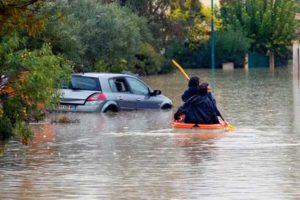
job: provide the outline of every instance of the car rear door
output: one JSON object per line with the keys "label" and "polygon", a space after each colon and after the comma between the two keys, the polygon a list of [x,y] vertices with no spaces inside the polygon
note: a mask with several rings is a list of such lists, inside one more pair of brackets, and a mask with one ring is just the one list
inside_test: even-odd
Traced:
{"label": "car rear door", "polygon": [[60,103],[66,105],[84,105],[86,101],[86,99],[96,92],[102,91],[101,90],[100,83],[98,78],[92,77],[88,77],[77,75],[73,75],[75,76],[72,76],[70,87],[67,89],[61,89],[61,95]]}
{"label": "car rear door", "polygon": [[150,89],[145,83],[140,80],[136,78],[130,77],[126,77],[127,82],[130,88],[130,90],[134,99],[136,103],[136,109],[141,109],[156,108],[160,108],[161,101],[157,98],[154,96],[150,96]]}
{"label": "car rear door", "polygon": [[132,94],[130,91],[130,89],[126,80],[125,81],[125,77],[115,77],[117,78],[113,78],[109,79],[109,84],[112,91],[114,95],[114,99],[117,103],[120,109],[123,110],[132,110],[136,109],[136,99]]}

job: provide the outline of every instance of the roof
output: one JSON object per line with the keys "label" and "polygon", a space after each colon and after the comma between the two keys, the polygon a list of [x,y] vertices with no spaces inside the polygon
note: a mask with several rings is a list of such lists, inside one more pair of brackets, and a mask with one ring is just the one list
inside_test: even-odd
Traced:
{"label": "roof", "polygon": [[122,73],[103,73],[91,72],[88,72],[84,73],[77,73],[73,75],[78,75],[92,77],[97,77],[108,78],[120,76],[130,76],[134,77],[133,75]]}

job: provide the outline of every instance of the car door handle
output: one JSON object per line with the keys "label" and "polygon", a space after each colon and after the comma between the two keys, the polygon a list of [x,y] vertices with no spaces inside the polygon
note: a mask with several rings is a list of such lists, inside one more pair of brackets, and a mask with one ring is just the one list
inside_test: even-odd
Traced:
{"label": "car door handle", "polygon": [[135,100],[140,101],[141,101],[141,98],[138,98]]}
{"label": "car door handle", "polygon": [[122,100],[124,99],[120,96],[119,95],[118,100]]}

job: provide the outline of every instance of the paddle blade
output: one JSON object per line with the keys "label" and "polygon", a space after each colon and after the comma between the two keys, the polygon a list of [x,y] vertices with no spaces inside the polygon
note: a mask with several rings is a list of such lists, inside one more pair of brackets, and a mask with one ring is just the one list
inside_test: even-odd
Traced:
{"label": "paddle blade", "polygon": [[227,122],[227,127],[228,131],[233,132],[237,129],[232,125],[228,123]]}

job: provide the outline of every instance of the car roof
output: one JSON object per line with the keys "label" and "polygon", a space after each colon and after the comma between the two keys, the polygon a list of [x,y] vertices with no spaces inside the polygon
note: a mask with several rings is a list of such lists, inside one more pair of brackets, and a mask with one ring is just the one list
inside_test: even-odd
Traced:
{"label": "car roof", "polygon": [[125,76],[136,77],[128,74],[116,73],[98,73],[92,72],[88,72],[86,73],[76,73],[72,75],[77,75],[89,77],[102,78],[109,78],[114,77]]}

